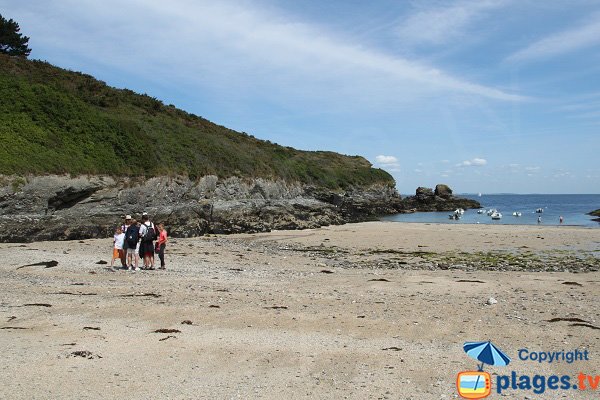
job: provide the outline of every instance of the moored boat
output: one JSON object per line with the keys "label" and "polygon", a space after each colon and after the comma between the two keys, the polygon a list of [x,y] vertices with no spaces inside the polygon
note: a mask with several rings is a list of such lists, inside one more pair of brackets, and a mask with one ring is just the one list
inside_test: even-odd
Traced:
{"label": "moored boat", "polygon": [[455,220],[459,220],[461,218],[462,214],[457,210],[454,213],[450,214],[449,215],[449,219]]}

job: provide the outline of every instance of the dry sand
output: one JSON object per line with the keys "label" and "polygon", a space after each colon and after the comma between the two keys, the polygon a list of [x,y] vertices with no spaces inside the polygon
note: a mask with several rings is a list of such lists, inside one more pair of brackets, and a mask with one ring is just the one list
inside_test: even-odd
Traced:
{"label": "dry sand", "polygon": [[[600,229],[563,227],[411,224],[378,222],[330,227],[314,230],[172,240],[167,249],[167,271],[119,272],[95,263],[110,258],[111,239],[0,245],[0,355],[1,399],[439,399],[456,397],[455,379],[458,371],[475,369],[477,364],[462,351],[464,341],[491,340],[514,359],[508,367],[486,367],[490,373],[509,374],[600,374],[600,273],[597,269],[600,256]],[[518,360],[517,350],[525,347],[533,351],[589,350],[590,361],[546,363]],[[507,398],[598,398],[600,390],[593,392],[550,390],[539,396],[530,391],[505,391]],[[550,269],[568,269],[574,263],[587,272],[530,272],[525,269],[547,261]],[[51,260],[59,261],[56,267],[20,266]],[[554,318],[578,318],[586,322],[569,321],[547,322]],[[158,329],[174,329],[180,332],[154,333]],[[493,296],[498,304],[485,304]],[[480,270],[487,265],[498,270]]]}

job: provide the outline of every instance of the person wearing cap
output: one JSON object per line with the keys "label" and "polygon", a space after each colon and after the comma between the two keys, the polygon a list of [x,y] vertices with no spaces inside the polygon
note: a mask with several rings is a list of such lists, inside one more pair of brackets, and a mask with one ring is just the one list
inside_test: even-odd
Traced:
{"label": "person wearing cap", "polygon": [[126,232],[127,228],[131,225],[131,221],[132,219],[131,215],[125,215],[124,217],[124,221],[122,225],[121,226],[122,231],[125,232]]}

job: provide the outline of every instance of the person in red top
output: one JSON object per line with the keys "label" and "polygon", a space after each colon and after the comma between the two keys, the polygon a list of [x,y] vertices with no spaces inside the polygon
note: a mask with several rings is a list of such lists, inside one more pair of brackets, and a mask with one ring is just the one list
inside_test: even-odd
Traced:
{"label": "person in red top", "polygon": [[165,269],[165,265],[164,256],[165,249],[168,238],[167,237],[167,232],[165,228],[163,223],[159,223],[158,226],[159,235],[158,240],[156,244],[156,249],[158,253],[161,264],[160,269]]}

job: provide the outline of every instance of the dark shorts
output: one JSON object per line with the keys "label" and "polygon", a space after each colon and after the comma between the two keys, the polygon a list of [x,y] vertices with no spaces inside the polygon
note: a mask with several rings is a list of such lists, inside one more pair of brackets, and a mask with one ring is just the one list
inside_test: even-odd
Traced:
{"label": "dark shorts", "polygon": [[143,255],[150,256],[154,255],[154,246],[153,242],[142,242],[140,245],[140,254]]}

